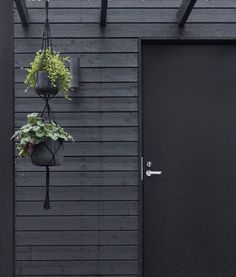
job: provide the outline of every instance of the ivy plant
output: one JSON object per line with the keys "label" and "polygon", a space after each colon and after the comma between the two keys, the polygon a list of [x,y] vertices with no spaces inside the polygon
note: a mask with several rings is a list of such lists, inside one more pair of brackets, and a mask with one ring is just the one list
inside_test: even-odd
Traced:
{"label": "ivy plant", "polygon": [[69,61],[69,57],[62,57],[59,52],[55,52],[50,47],[45,50],[39,50],[36,54],[34,60],[30,63],[30,67],[26,69],[27,71],[27,75],[25,80],[25,84],[29,87],[34,88],[36,83],[36,76],[39,71],[46,71],[51,82],[53,86],[57,86],[56,85],[57,80],[59,80],[59,93],[62,93],[67,99],[68,97],[67,95],[70,89],[72,77],[69,70],[64,64]]}
{"label": "ivy plant", "polygon": [[23,125],[19,130],[15,132],[11,139],[16,139],[17,141],[16,147],[20,157],[25,157],[29,156],[29,152],[31,147],[44,141],[48,138],[50,138],[53,140],[60,140],[64,141],[73,140],[73,137],[68,133],[60,126],[53,122],[47,122],[42,119],[37,113],[32,113],[27,116],[27,124]]}

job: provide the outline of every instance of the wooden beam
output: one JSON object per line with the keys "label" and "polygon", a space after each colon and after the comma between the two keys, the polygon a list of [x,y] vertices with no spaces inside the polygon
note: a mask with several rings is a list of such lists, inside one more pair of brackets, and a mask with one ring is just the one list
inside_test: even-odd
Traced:
{"label": "wooden beam", "polygon": [[182,2],[177,13],[177,18],[179,23],[179,27],[183,27],[185,24],[195,4],[197,0],[182,0]]}
{"label": "wooden beam", "polygon": [[101,0],[101,10],[100,25],[101,27],[105,27],[106,26],[107,18],[107,14],[108,0]]}
{"label": "wooden beam", "polygon": [[13,1],[1,1],[0,17],[0,35],[2,43],[0,45],[0,84],[1,90],[0,113],[0,127],[1,131],[0,142],[0,151],[1,155],[0,164],[1,175],[0,190],[0,221],[1,219],[0,228],[0,276],[9,277],[15,277],[14,266],[14,144],[9,139],[12,135],[14,131],[14,43],[14,18],[13,16],[14,12]]}
{"label": "wooden beam", "polygon": [[29,25],[29,19],[28,10],[26,5],[25,0],[15,0],[15,3],[21,20],[22,24],[24,27],[28,27]]}

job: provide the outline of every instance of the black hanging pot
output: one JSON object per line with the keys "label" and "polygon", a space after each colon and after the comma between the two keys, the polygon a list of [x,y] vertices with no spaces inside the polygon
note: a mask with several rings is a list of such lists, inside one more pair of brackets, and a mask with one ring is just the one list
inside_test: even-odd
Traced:
{"label": "black hanging pot", "polygon": [[38,144],[32,146],[31,149],[30,154],[32,163],[37,166],[55,166],[59,165],[63,162],[64,154],[63,140],[58,140],[56,141],[50,138],[47,138],[46,140]]}
{"label": "black hanging pot", "polygon": [[36,93],[40,95],[41,96],[55,96],[59,91],[59,80],[57,80],[55,86],[51,83],[50,79],[49,79],[47,71],[39,71],[36,76],[35,89]]}

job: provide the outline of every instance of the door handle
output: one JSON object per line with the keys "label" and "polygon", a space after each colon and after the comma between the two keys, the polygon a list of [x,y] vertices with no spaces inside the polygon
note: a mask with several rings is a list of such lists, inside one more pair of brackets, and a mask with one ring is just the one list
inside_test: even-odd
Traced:
{"label": "door handle", "polygon": [[149,177],[153,175],[161,175],[162,173],[162,171],[155,171],[147,170],[146,173],[147,176]]}

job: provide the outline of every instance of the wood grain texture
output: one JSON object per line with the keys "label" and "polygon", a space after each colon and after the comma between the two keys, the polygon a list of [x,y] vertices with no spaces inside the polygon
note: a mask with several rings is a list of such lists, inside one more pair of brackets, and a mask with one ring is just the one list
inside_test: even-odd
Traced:
{"label": "wood grain texture", "polygon": [[65,142],[63,146],[64,146],[64,153],[65,157],[87,157],[92,156],[90,157],[107,156],[105,157],[114,156],[118,157],[121,156],[134,156],[134,157],[138,155],[138,146],[137,142],[78,142],[80,143],[74,142]]}
{"label": "wood grain texture", "polygon": [[44,246],[36,246],[32,247],[16,247],[16,261],[27,261],[33,260],[31,261],[50,260],[50,261],[57,260],[76,260],[80,261],[87,260],[122,260],[138,260],[138,246],[102,246],[99,250],[99,247],[95,246],[50,246],[52,247]]}
{"label": "wood grain texture", "polygon": [[[52,110],[59,113],[62,112],[120,112],[124,111],[133,112],[138,110],[138,102],[137,98],[129,98],[125,97],[121,98],[116,97],[116,98],[112,97],[108,98],[75,98],[71,101],[67,101],[63,98],[52,99],[50,103]],[[45,103],[39,98],[19,98],[15,100],[15,112],[27,112],[29,113],[42,111],[42,107]]]}
{"label": "wood grain texture", "polygon": [[[63,187],[52,187],[50,191],[51,193],[51,201],[75,201],[91,201],[110,201],[114,200],[116,201],[121,200],[119,201],[130,200],[138,200],[138,191],[136,187],[132,186],[118,187],[120,186],[102,187],[101,186],[95,187],[70,187],[67,186]],[[44,197],[45,192],[45,188],[39,187],[16,187],[16,196],[15,201],[41,201]]]}
{"label": "wood grain texture", "polygon": [[[69,24],[70,32],[68,32],[67,24],[53,24],[51,30],[53,38],[92,38],[90,37],[96,38],[100,37],[105,38],[136,38],[138,37],[167,38],[173,39],[178,38],[219,38],[234,38],[236,35],[235,23],[214,24],[204,23],[198,23],[194,24],[190,23],[186,24],[184,30],[179,30],[178,25],[172,23],[166,24],[141,24],[131,23],[129,24],[108,24],[105,31],[101,32],[99,25],[95,24]],[[28,37],[35,38],[39,38],[42,30],[42,24],[31,24],[27,32],[22,27],[20,24],[15,24],[15,37],[18,38]]]}
{"label": "wood grain texture", "polygon": [[[54,49],[63,53],[79,53],[77,54],[86,53],[123,53],[128,52],[133,53],[137,52],[137,43],[136,39],[124,38],[126,39],[114,38],[110,38],[106,39],[100,38],[84,38],[83,40],[76,38],[71,38],[65,39],[54,39],[53,42]],[[41,38],[34,39],[29,37],[24,39],[24,37],[20,39],[15,38],[15,53],[29,53],[34,54],[34,52],[40,49]]]}
{"label": "wood grain texture", "polygon": [[[20,276],[22,275],[41,274],[42,276],[53,275],[63,275],[61,274],[68,275],[96,275],[97,269],[98,271],[98,266],[96,261],[39,261],[41,262],[33,261],[16,261],[16,274]],[[129,274],[133,275],[138,273],[138,261],[100,261],[99,264],[99,270],[102,275],[107,275],[111,274],[118,275]]]}
{"label": "wood grain texture", "polygon": [[[80,87],[78,92],[73,92],[69,95],[74,98],[79,97],[126,97],[137,96],[137,82],[121,83],[122,82],[115,83],[117,82],[113,82],[111,83],[80,83]],[[18,97],[34,97],[38,98],[38,97],[32,88],[25,92],[25,84],[21,84],[17,83],[19,84],[15,84],[15,96]]]}
{"label": "wood grain texture", "polygon": [[[112,9],[117,8],[173,8],[177,8],[181,5],[181,0],[150,0],[146,1],[128,0],[124,1],[118,0],[113,0],[109,2],[108,7]],[[74,0],[68,0],[65,2],[62,0],[50,0],[50,7],[55,8],[100,8],[100,0],[91,0],[93,1],[82,0],[78,1]],[[196,7],[207,8],[235,8],[236,4],[234,0],[226,0],[222,1],[216,0],[207,0],[209,1],[202,0],[198,0],[196,6]],[[40,7],[42,8],[45,5],[40,1],[29,1],[26,6],[35,8]]]}
{"label": "wood grain texture", "polygon": [[[66,157],[63,164],[59,166],[53,167],[51,169],[52,173],[54,171],[89,171],[87,172],[94,171],[138,171],[138,157],[70,157]],[[34,166],[29,159],[25,158],[26,159],[18,158],[16,160],[16,171],[30,171],[45,172],[45,168],[41,167]]]}
{"label": "wood grain texture", "polygon": [[[52,188],[54,186],[58,187],[62,186],[63,187],[69,186],[80,187],[101,186],[105,187],[106,186],[136,186],[138,179],[138,174],[135,172],[128,172],[122,171],[124,172],[51,172],[51,180],[50,184]],[[34,187],[32,186],[40,187],[45,187],[44,172],[16,172],[15,175],[16,180],[15,183],[16,187]]]}
{"label": "wood grain texture", "polygon": [[59,216],[35,217],[31,216],[23,217],[16,217],[15,228],[16,231],[55,231],[64,231],[101,230],[107,231],[109,230],[113,231],[124,230],[138,230],[138,216],[104,216],[98,215],[100,216]]}
{"label": "wood grain texture", "polygon": [[[77,54],[80,58],[80,67],[83,68],[89,67],[90,68],[105,68],[107,67],[112,68],[123,67],[121,68],[130,67],[137,67],[137,54],[131,53],[99,53],[93,54],[95,53],[91,53],[89,54]],[[15,54],[15,66],[20,68],[21,67],[28,67],[30,63],[33,59],[34,58],[34,54]],[[66,54],[62,56],[71,56]]]}
{"label": "wood grain texture", "polygon": [[99,241],[103,245],[138,245],[138,231],[121,231],[123,230],[115,231],[95,231],[85,231],[30,231],[26,232],[22,231],[16,231],[16,245],[19,246],[44,246],[71,246],[98,245]]}
{"label": "wood grain texture", "polygon": [[[85,112],[76,113],[56,113],[55,116],[56,120],[64,127],[112,127],[116,126],[123,127],[125,126],[130,127],[134,127],[138,126],[137,112],[89,112],[91,113]],[[15,124],[17,128],[25,124],[26,120],[27,113],[15,113]]]}
{"label": "wood grain texture", "polygon": [[[101,201],[99,198],[99,201],[93,200],[85,201],[87,200],[71,201],[51,201],[52,207],[50,210],[45,213],[45,211],[42,207],[42,199],[44,199],[44,192],[40,196],[40,201],[36,201],[32,200],[25,202],[24,201],[16,202],[16,215],[19,216],[76,216],[74,215],[83,216],[89,216],[94,215],[98,216],[100,214],[105,216],[110,215],[138,215],[138,201],[133,201],[119,200],[113,201],[109,199],[108,201]],[[134,197],[130,195],[129,198]]]}
{"label": "wood grain texture", "polygon": [[66,129],[73,137],[76,143],[77,142],[127,142],[138,142],[137,127],[130,127],[126,126],[128,127],[70,127],[72,128],[67,127]]}
{"label": "wood grain texture", "polygon": [[[178,23],[176,15],[178,9],[134,9],[136,8],[130,9],[125,8],[121,9],[111,9],[109,8],[107,12],[107,24],[114,23]],[[50,22],[53,23],[61,22],[62,23],[94,23],[99,24],[100,18],[100,9],[51,9],[49,13],[50,17]],[[225,23],[229,22],[236,23],[235,13],[236,13],[235,9],[220,8],[216,9],[204,9],[194,8],[187,22],[196,23],[202,22],[205,23],[207,22],[212,23]],[[30,9],[29,11],[31,18],[31,23],[43,23],[43,20],[45,12],[44,9]],[[20,19],[17,13],[15,13],[15,22],[20,23]]]}
{"label": "wood grain texture", "polygon": [[[80,68],[79,72],[80,74],[80,82],[136,82],[137,80],[137,69],[135,68]],[[26,75],[26,70],[19,69],[15,69],[15,82],[24,82]]]}

